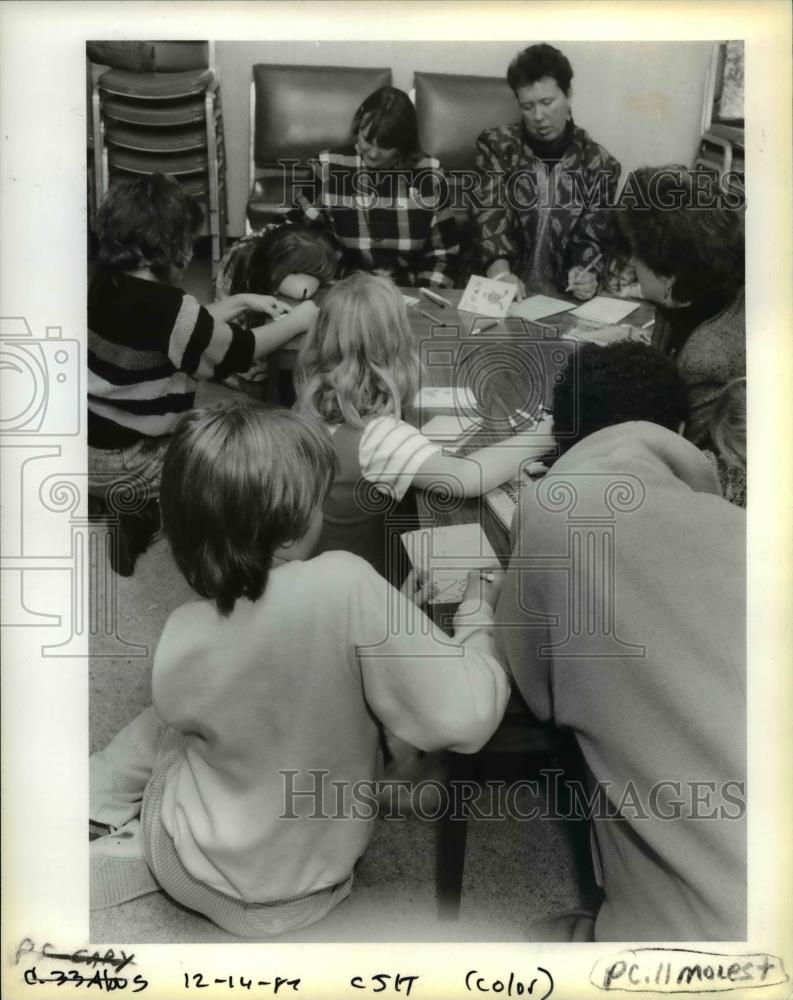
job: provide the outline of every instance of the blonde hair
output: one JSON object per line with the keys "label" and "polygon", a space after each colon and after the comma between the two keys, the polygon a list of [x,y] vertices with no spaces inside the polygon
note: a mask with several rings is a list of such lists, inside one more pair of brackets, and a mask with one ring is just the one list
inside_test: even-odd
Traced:
{"label": "blonde hair", "polygon": [[727,464],[746,470],[746,378],[738,378],[727,384],[717,398],[714,407],[710,424],[711,437],[720,455]]}
{"label": "blonde hair", "polygon": [[405,406],[418,390],[420,369],[419,354],[408,322],[403,296],[389,279],[364,273],[353,273],[330,289],[320,309],[315,326],[308,334],[299,356],[296,377],[298,405],[301,410],[324,421],[362,427],[367,416],[392,415],[399,419]]}

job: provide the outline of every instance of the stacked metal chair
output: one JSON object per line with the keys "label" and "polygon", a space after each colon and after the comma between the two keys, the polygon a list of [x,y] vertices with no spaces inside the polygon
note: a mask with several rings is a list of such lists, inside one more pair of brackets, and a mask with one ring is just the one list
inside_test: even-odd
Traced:
{"label": "stacked metal chair", "polygon": [[208,47],[202,42],[204,55],[192,60],[203,64],[176,71],[140,71],[124,68],[112,68],[98,76],[92,90],[95,192],[97,205],[113,180],[141,174],[161,173],[174,175],[185,191],[206,205],[208,229],[212,244],[213,277],[225,249],[227,221],[226,169],[222,114],[218,79],[209,65]]}

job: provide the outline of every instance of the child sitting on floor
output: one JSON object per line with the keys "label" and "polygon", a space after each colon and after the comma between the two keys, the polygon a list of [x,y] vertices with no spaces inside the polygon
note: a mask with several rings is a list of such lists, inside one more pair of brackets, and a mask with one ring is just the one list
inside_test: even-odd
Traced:
{"label": "child sitting on floor", "polygon": [[[137,555],[145,549],[159,520],[156,502],[163,455],[176,420],[193,405],[198,379],[220,378],[250,368],[254,361],[311,326],[317,310],[313,303],[303,303],[291,310],[269,295],[239,294],[205,307],[176,285],[192,257],[192,245],[201,223],[201,211],[171,177],[155,174],[113,184],[100,206],[97,219],[98,267],[88,291],[88,413],[89,491],[100,509],[124,480],[140,492],[138,511],[120,514],[120,546],[112,551],[113,568],[123,575],[131,575]],[[247,330],[234,321],[247,309],[273,316],[273,323]]]}
{"label": "child sitting on floor", "polygon": [[90,761],[91,819],[117,830],[91,843],[92,907],[112,905],[157,887],[234,934],[256,937],[303,927],[319,920],[350,893],[354,866],[371,837],[375,812],[373,781],[378,755],[378,722],[415,747],[473,753],[496,729],[509,698],[505,675],[493,656],[490,624],[498,587],[472,572],[453,641],[434,627],[419,609],[359,559],[341,551],[310,558],[322,526],[322,505],[333,478],[337,458],[326,430],[296,413],[250,405],[223,410],[193,411],[175,429],[163,466],[161,498],[163,525],[178,566],[201,599],[177,609],[167,623],[155,654],[152,683],[154,707],[143,712]]}
{"label": "child sitting on floor", "polygon": [[360,555],[392,582],[398,583],[400,558],[390,558],[393,540],[389,533],[389,513],[411,487],[439,491],[445,499],[480,495],[517,476],[526,460],[544,455],[554,444],[549,420],[536,429],[517,434],[496,445],[482,448],[463,458],[443,454],[442,449],[401,418],[420,386],[421,365],[418,348],[410,328],[402,294],[389,279],[357,272],[336,283],[324,299],[315,327],[308,335],[299,356],[296,377],[299,409],[323,421],[331,434],[341,466],[325,506],[325,523],[317,551],[344,549]]}

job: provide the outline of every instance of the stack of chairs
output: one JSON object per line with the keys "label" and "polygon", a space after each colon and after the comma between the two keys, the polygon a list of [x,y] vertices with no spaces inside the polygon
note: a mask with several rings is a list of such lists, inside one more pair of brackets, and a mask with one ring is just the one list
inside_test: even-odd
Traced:
{"label": "stack of chairs", "polygon": [[[146,72],[117,65],[96,76],[92,92],[95,197],[97,205],[113,180],[157,172],[173,175],[187,193],[204,203],[212,249],[213,278],[225,248],[227,224],[227,205],[225,157],[222,114],[218,79],[209,65],[208,43],[188,43],[189,51],[178,51],[178,57],[160,61],[155,71],[147,71],[154,60],[137,64],[146,66]],[[106,48],[93,58],[112,59]],[[163,72],[162,62],[179,69]]]}

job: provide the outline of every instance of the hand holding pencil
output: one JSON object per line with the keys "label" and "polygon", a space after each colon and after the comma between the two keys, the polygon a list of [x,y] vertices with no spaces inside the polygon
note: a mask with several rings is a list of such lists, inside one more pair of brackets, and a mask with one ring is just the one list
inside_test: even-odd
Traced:
{"label": "hand holding pencil", "polygon": [[597,277],[592,271],[603,255],[599,253],[591,262],[584,267],[578,266],[570,269],[568,273],[568,284],[566,290],[572,293],[575,298],[584,301],[591,299],[597,293],[598,283]]}

